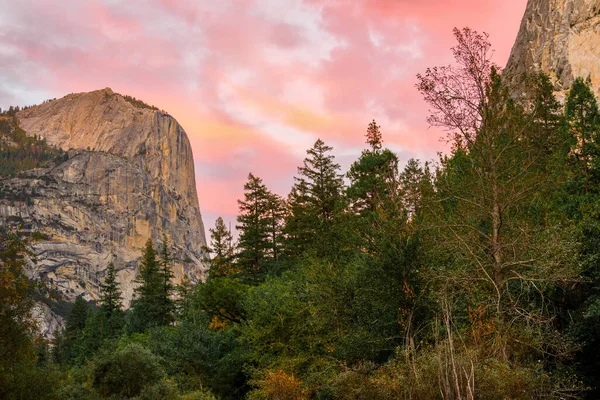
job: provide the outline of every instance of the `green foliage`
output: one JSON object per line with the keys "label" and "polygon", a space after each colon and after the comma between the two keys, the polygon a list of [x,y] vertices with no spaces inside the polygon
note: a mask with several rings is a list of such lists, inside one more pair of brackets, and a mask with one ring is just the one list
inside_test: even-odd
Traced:
{"label": "green foliage", "polygon": [[140,263],[140,272],[137,281],[140,285],[135,289],[136,296],[132,303],[132,308],[128,322],[128,328],[129,332],[144,332],[146,329],[157,326],[167,325],[173,322],[175,308],[175,304],[172,298],[174,288],[171,283],[172,274],[170,270],[170,256],[166,239],[164,239],[160,259],[155,250],[152,242],[149,238],[147,242],[142,254],[142,259]]}
{"label": "green foliage", "polygon": [[45,399],[52,399],[55,387],[53,370],[45,366],[36,351],[36,344],[34,340],[35,323],[32,317],[33,302],[30,294],[33,286],[26,276],[23,270],[26,263],[26,258],[31,256],[27,247],[28,243],[17,235],[0,229],[0,399],[24,399],[28,398]]}
{"label": "green foliage", "polygon": [[48,145],[45,140],[36,136],[27,136],[24,130],[18,124],[17,116],[10,112],[6,114],[0,114],[0,177],[14,177],[20,172],[42,167],[65,161],[68,157],[66,153],[59,149]]}
{"label": "green foliage", "polygon": [[138,396],[148,387],[157,382],[164,376],[164,372],[159,363],[159,359],[148,350],[141,346],[134,343],[126,346],[114,352],[107,352],[99,355],[91,364],[91,380],[93,388],[101,395],[106,397],[113,396],[121,396],[127,398]]}
{"label": "green foliage", "polygon": [[285,239],[285,253],[290,257],[297,257],[310,250],[316,251],[319,256],[334,257],[340,255],[343,241],[339,236],[344,234],[339,224],[344,206],[344,199],[342,195],[343,185],[342,175],[339,173],[340,165],[334,162],[335,157],[330,153],[332,149],[319,138],[312,148],[308,150],[302,166],[298,168],[298,176],[294,178],[295,183],[288,198],[288,204],[290,211],[286,217],[283,231]]}
{"label": "green foliage", "polygon": [[280,227],[282,215],[282,207],[281,200],[267,189],[260,178],[249,173],[247,182],[244,186],[244,200],[238,200],[240,212],[237,218],[238,223],[236,227],[239,231],[238,252],[236,256],[240,279],[248,283],[257,283],[263,280],[274,266],[278,259],[280,243]]}
{"label": "green foliage", "polygon": [[106,270],[106,275],[104,281],[100,284],[101,294],[101,298],[100,303],[103,311],[109,316],[120,312],[122,307],[122,302],[120,286],[116,279],[116,270],[114,264],[110,263]]}
{"label": "green foliage", "polygon": [[65,322],[65,327],[63,331],[56,333],[54,341],[53,352],[53,357],[56,363],[66,365],[73,365],[81,362],[81,337],[86,326],[86,323],[93,313],[85,299],[80,294],[76,299],[74,304]]}
{"label": "green foliage", "polygon": [[234,268],[233,261],[234,263],[235,249],[233,243],[233,237],[229,228],[227,228],[222,218],[218,217],[215,223],[215,227],[209,229],[211,240],[210,246],[206,247],[207,252],[212,253],[212,257],[207,261],[210,263],[209,278],[232,276],[237,272]]}
{"label": "green foliage", "polygon": [[189,316],[175,327],[164,327],[151,330],[148,339],[148,346],[153,353],[160,356],[166,372],[173,377],[183,391],[194,390],[199,387],[207,387],[214,393],[225,399],[230,399],[240,398],[245,391],[245,376],[243,372],[244,353],[237,340],[234,330],[213,329],[209,328],[209,319],[206,315],[198,314]]}
{"label": "green foliage", "polygon": [[159,110],[158,108],[153,105],[149,105],[141,100],[137,99],[134,97],[128,95],[124,95],[123,98],[129,103],[138,108],[142,109]]}
{"label": "green foliage", "polygon": [[197,286],[189,295],[188,309],[183,312],[193,312],[194,309],[199,309],[204,311],[213,319],[221,324],[239,323],[243,321],[245,317],[245,313],[241,303],[248,290],[249,286],[236,279],[223,277],[225,278],[214,278],[210,279],[203,285]]}
{"label": "green foliage", "polygon": [[597,191],[600,175],[600,162],[598,158],[600,155],[600,124],[600,115],[596,98],[588,84],[581,78],[576,78],[568,94],[565,107],[565,114],[574,144],[572,153],[572,157],[575,165],[579,172],[579,176],[583,175],[583,191],[586,195],[592,190]]}

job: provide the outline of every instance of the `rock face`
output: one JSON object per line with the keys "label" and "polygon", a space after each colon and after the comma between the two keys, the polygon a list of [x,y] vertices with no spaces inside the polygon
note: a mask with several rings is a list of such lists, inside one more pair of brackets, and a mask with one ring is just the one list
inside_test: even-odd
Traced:
{"label": "rock face", "polygon": [[514,76],[524,72],[541,71],[549,74],[555,86],[558,98],[562,100],[576,77],[582,77],[590,82],[597,96],[600,95],[600,0],[529,0],[526,9],[517,38],[511,53],[505,72]]}
{"label": "rock face", "polygon": [[164,233],[173,247],[175,280],[179,281],[186,275],[192,282],[200,282],[206,272],[202,247],[206,244],[204,230],[197,198],[192,151],[186,133],[173,117],[138,102],[105,89],[87,93],[73,94],[17,113],[20,126],[30,135],[42,136],[50,144],[68,151],[68,158],[51,168],[28,171],[17,178],[1,180],[0,221],[10,224],[20,224],[25,230],[38,231],[48,235],[33,246],[37,261],[29,272],[32,277],[44,280],[70,300],[81,294],[88,300],[98,300],[99,284],[103,279],[107,265],[112,261],[116,266],[126,306],[132,298],[141,250],[149,237],[159,243]]}

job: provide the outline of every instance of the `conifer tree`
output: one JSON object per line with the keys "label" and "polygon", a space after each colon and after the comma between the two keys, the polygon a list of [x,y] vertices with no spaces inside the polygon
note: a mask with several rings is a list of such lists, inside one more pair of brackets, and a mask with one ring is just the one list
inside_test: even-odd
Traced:
{"label": "conifer tree", "polygon": [[274,252],[277,247],[277,234],[273,235],[273,227],[279,226],[280,211],[275,211],[280,205],[271,192],[266,188],[261,179],[249,173],[247,182],[244,186],[244,200],[238,200],[240,212],[237,218],[238,223],[237,228],[240,232],[238,244],[237,264],[241,270],[242,276],[247,280],[252,281],[261,280],[266,276],[269,267],[274,260]]}
{"label": "conifer tree", "polygon": [[374,119],[369,125],[367,131],[366,138],[367,136],[367,144],[370,145],[373,152],[377,152],[381,150],[383,141],[382,140],[382,135],[380,131],[380,125],[379,127]]}
{"label": "conifer tree", "polygon": [[81,295],[77,296],[72,308],[65,322],[65,327],[63,331],[56,335],[53,351],[53,357],[56,362],[62,364],[73,364],[77,359],[80,353],[79,347],[80,343],[80,339],[85,327],[88,316],[89,305]]}
{"label": "conifer tree", "polygon": [[291,254],[299,254],[307,250],[314,245],[321,248],[318,252],[322,253],[326,250],[322,247],[334,235],[334,219],[343,209],[343,199],[342,195],[343,179],[340,173],[340,165],[334,162],[335,157],[331,154],[332,147],[326,145],[322,140],[318,139],[312,148],[308,150],[302,166],[298,168],[298,174],[288,200],[290,212],[286,218],[284,230],[286,238],[286,253]]}
{"label": "conifer tree", "polygon": [[122,306],[122,300],[120,286],[116,279],[116,270],[114,264],[110,263],[106,270],[106,276],[104,280],[100,285],[101,291],[101,295],[100,304],[105,313],[109,316],[121,310]]}
{"label": "conifer tree", "polygon": [[[151,327],[165,325],[169,324],[172,320],[172,307],[167,300],[169,291],[168,285],[165,281],[165,268],[168,267],[169,259],[159,259],[151,239],[149,239],[146,244],[142,254],[138,279],[136,281],[139,285],[135,290],[136,297],[132,304],[132,311],[129,323],[129,330],[135,332],[142,332]],[[160,255],[164,257],[165,253]]]}
{"label": "conifer tree", "polygon": [[269,235],[270,248],[269,250],[270,256],[273,262],[279,261],[282,244],[282,227],[285,214],[282,198],[275,193],[269,193],[267,208],[268,231]]}
{"label": "conifer tree", "polygon": [[161,271],[162,289],[160,298],[161,318],[161,325],[167,325],[173,322],[175,306],[172,296],[174,291],[174,286],[172,282],[174,276],[171,270],[171,252],[169,248],[169,242],[166,234],[163,234],[161,251],[160,256]]}
{"label": "conifer tree", "polygon": [[600,154],[599,128],[600,118],[597,101],[589,85],[580,77],[575,79],[567,97],[565,108],[565,113],[569,126],[570,130],[575,142],[573,154],[576,160],[576,164],[583,173],[583,188],[586,195],[590,192],[590,181],[593,172],[598,173],[596,164],[596,160]]}
{"label": "conifer tree", "polygon": [[215,223],[215,227],[209,229],[211,239],[211,243],[205,250],[213,255],[208,261],[210,262],[209,279],[216,277],[221,277],[233,275],[235,271],[233,265],[234,252],[233,239],[231,232],[224,223],[222,217],[218,217]]}
{"label": "conifer tree", "polygon": [[388,149],[382,149],[382,136],[379,127],[373,119],[367,130],[367,142],[372,147],[363,151],[359,160],[352,164],[347,174],[350,184],[347,190],[347,194],[352,204],[353,211],[363,216],[368,216],[372,219],[376,211],[381,208],[382,204],[396,194],[398,189],[398,157]]}
{"label": "conifer tree", "polygon": [[68,337],[74,337],[84,328],[87,317],[89,306],[85,300],[82,295],[77,296],[72,309],[67,318],[65,325],[65,332]]}
{"label": "conifer tree", "polygon": [[[9,394],[17,392],[16,383],[23,372],[33,368],[36,362],[32,338],[35,327],[31,314],[33,302],[29,294],[32,286],[23,269],[26,264],[25,256],[29,253],[26,242],[16,235],[0,228],[0,398],[10,398]],[[26,398],[27,396],[16,396],[12,398]]]}
{"label": "conifer tree", "polygon": [[340,201],[343,184],[342,176],[340,173],[340,165],[334,162],[335,157],[331,154],[332,147],[328,146],[319,138],[312,148],[307,151],[308,157],[304,158],[303,166],[298,168],[299,176],[295,178],[299,187],[303,186],[306,187],[308,198],[314,211],[319,223],[324,224],[332,221]]}
{"label": "conifer tree", "polygon": [[288,212],[285,218],[285,223],[283,228],[285,252],[288,257],[296,257],[309,248],[316,234],[315,224],[311,216],[311,210],[306,182],[300,181],[295,184],[287,198]]}
{"label": "conifer tree", "polygon": [[[114,264],[110,263],[106,271],[106,277],[100,286],[101,290],[100,307],[99,311],[88,317],[84,334],[86,339],[88,348],[95,348],[102,344],[97,342],[101,342],[105,339],[110,339],[117,338],[122,332],[124,324],[124,312],[122,309],[122,295],[119,284],[117,281],[116,270]],[[99,333],[97,329],[101,330]]]}

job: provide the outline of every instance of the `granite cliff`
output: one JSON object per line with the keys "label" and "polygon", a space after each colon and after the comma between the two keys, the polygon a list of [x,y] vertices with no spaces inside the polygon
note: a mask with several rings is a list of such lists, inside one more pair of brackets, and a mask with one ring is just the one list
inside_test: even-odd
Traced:
{"label": "granite cliff", "polygon": [[28,271],[33,278],[43,280],[69,300],[81,294],[88,300],[98,300],[99,284],[103,279],[107,265],[112,261],[116,266],[126,305],[131,300],[142,247],[150,237],[158,244],[164,233],[173,246],[175,279],[179,281],[186,275],[193,283],[202,280],[206,271],[202,248],[206,243],[196,190],[192,150],[186,133],[173,117],[132,98],[120,95],[107,88],[87,93],[72,94],[17,113],[19,125],[28,134],[44,138],[47,143],[67,151],[64,158],[47,167],[26,171],[13,178],[0,179],[0,222],[44,234],[33,246],[37,261]]}
{"label": "granite cliff", "polygon": [[596,95],[600,97],[600,0],[529,0],[526,9],[517,38],[504,73],[517,77],[522,72],[541,71],[548,74],[555,86],[558,98],[562,100],[576,77],[582,77],[590,82]]}

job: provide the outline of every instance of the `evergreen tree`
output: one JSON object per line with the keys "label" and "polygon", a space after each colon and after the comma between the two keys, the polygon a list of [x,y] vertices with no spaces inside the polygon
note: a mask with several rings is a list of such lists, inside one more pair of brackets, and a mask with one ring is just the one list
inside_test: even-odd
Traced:
{"label": "evergreen tree", "polygon": [[[176,299],[175,304],[175,310],[178,318],[181,318],[185,312],[189,302],[189,296],[191,292],[194,287],[190,281],[188,275],[184,274],[182,281],[179,285],[175,286],[174,290]],[[210,270],[209,272],[209,278],[210,276]]]}
{"label": "evergreen tree", "polygon": [[[116,279],[116,270],[113,263],[110,263],[106,271],[106,276],[103,282],[100,286],[101,290],[101,295],[100,302],[101,306],[99,312],[95,313],[92,318],[88,317],[88,321],[86,324],[86,337],[91,338],[91,342],[95,340],[94,336],[97,332],[93,331],[97,326],[104,331],[99,333],[101,338],[117,338],[122,332],[124,324],[124,313],[122,309],[122,300],[120,286]],[[88,326],[89,323],[93,323],[93,326]]]}
{"label": "evergreen tree", "polygon": [[104,312],[109,316],[121,310],[122,306],[122,300],[120,286],[116,279],[116,270],[114,264],[110,263],[106,270],[106,275],[104,281],[100,284],[101,294],[100,304]]}
{"label": "evergreen tree", "polygon": [[81,335],[85,327],[88,316],[89,305],[84,299],[82,295],[77,296],[72,308],[65,322],[65,329],[57,335],[55,339],[55,343],[53,351],[53,357],[55,361],[61,364],[70,365],[76,363],[81,353],[80,344]]}
{"label": "evergreen tree", "polygon": [[[73,364],[81,365],[86,361],[93,358],[101,347],[105,344],[107,340],[116,338],[120,335],[120,331],[111,326],[109,317],[103,309],[95,309],[88,307],[85,324],[79,333],[76,342],[76,353]],[[112,316],[113,320],[117,315],[116,311]],[[119,328],[123,325],[121,321]],[[121,320],[122,322],[122,313]]]}
{"label": "evergreen tree", "polygon": [[32,341],[33,337],[34,325],[31,314],[33,303],[28,295],[32,287],[23,270],[25,263],[25,256],[29,253],[25,242],[13,234],[0,229],[0,381],[0,398],[15,394],[13,386],[22,370],[34,367],[36,360]]}
{"label": "evergreen tree", "polygon": [[31,349],[31,335],[34,325],[30,315],[33,304],[28,294],[32,286],[22,269],[26,264],[25,256],[29,254],[26,243],[14,234],[0,230],[0,338],[0,352],[2,361],[15,362],[24,354],[28,353]]}
{"label": "evergreen tree", "polygon": [[269,268],[273,266],[278,245],[278,236],[273,230],[279,226],[280,213],[278,209],[280,206],[275,196],[266,188],[261,179],[249,173],[248,181],[244,186],[244,200],[238,201],[240,212],[237,218],[238,223],[236,227],[240,232],[238,244],[237,264],[240,269],[243,279],[247,281],[260,281],[267,275]]}
{"label": "evergreen tree", "polygon": [[346,191],[354,212],[373,219],[376,212],[381,209],[384,204],[390,205],[389,201],[398,193],[398,157],[388,149],[382,149],[382,135],[374,120],[367,129],[367,141],[372,147],[363,151],[359,160],[352,164],[347,174],[350,184]]}
{"label": "evergreen tree", "polygon": [[169,248],[169,242],[167,236],[163,234],[162,246],[160,256],[161,271],[162,289],[160,300],[161,316],[161,325],[167,325],[173,322],[174,320],[175,303],[172,297],[175,289],[172,280],[174,276],[171,270],[171,252]]}
{"label": "evergreen tree", "polygon": [[567,97],[565,108],[565,113],[569,126],[570,130],[575,142],[574,149],[572,153],[574,157],[579,170],[583,173],[583,190],[586,195],[591,191],[590,181],[593,173],[595,180],[594,189],[597,185],[600,171],[599,167],[600,145],[599,131],[600,117],[597,101],[589,85],[580,77],[575,79]]}
{"label": "evergreen tree", "polygon": [[293,187],[287,199],[288,212],[285,218],[285,223],[283,228],[284,236],[284,251],[288,258],[295,258],[310,248],[316,234],[314,219],[311,218],[312,210],[307,185],[305,181],[298,181]]}
{"label": "evergreen tree", "polygon": [[65,326],[65,332],[69,335],[75,336],[79,332],[85,327],[85,323],[87,316],[89,306],[87,302],[82,295],[77,296],[72,309],[66,321]]}
{"label": "evergreen tree", "polygon": [[273,193],[269,193],[267,205],[267,216],[268,226],[269,242],[270,246],[269,250],[269,254],[273,262],[277,263],[280,257],[283,237],[282,236],[282,229],[285,212],[284,203],[280,196]]}
{"label": "evergreen tree", "polygon": [[595,399],[600,393],[600,380],[597,372],[600,365],[600,358],[598,351],[600,347],[600,311],[600,189],[600,117],[597,100],[589,85],[581,78],[576,78],[568,94],[564,110],[571,142],[570,161],[570,177],[565,184],[567,195],[562,192],[557,193],[559,202],[567,203],[569,214],[577,224],[579,236],[578,260],[582,267],[583,283],[568,292],[568,297],[562,296],[562,320],[582,348],[578,353],[578,363],[587,384],[596,389],[588,396]]}
{"label": "evergreen tree", "polygon": [[222,217],[218,217],[215,223],[215,227],[209,229],[211,239],[211,243],[206,249],[212,256],[208,261],[210,265],[209,278],[230,276],[234,274],[235,270],[233,265],[234,259],[234,252],[233,237],[230,230],[225,224]]}
{"label": "evergreen tree", "polygon": [[303,166],[298,168],[299,177],[295,177],[297,188],[305,187],[311,206],[319,224],[323,225],[331,222],[336,214],[341,198],[343,183],[343,179],[340,173],[340,165],[334,162],[335,157],[331,154],[332,147],[328,146],[319,138],[312,148],[307,151],[308,157],[304,158]]}
{"label": "evergreen tree", "polygon": [[344,203],[342,194],[343,186],[343,176],[339,173],[340,165],[334,162],[335,157],[331,154],[332,147],[326,145],[322,140],[318,139],[312,148],[307,151],[308,156],[303,160],[303,166],[299,167],[297,176],[288,201],[290,212],[286,219],[284,231],[286,238],[286,253],[291,254],[300,254],[313,247],[322,255],[335,253],[334,237],[336,233],[334,227],[336,217],[343,213]]}
{"label": "evergreen tree", "polygon": [[380,127],[376,123],[374,119],[369,125],[367,131],[366,138],[367,136],[367,144],[371,145],[371,150],[374,152],[378,152],[382,147],[382,135],[380,131]]}
{"label": "evergreen tree", "polygon": [[140,264],[140,273],[136,281],[139,285],[135,290],[136,296],[132,303],[132,308],[129,323],[129,330],[133,332],[142,332],[151,327],[166,325],[172,322],[172,301],[169,297],[170,293],[166,281],[165,269],[168,268],[169,258],[164,259],[165,253],[160,256],[164,258],[159,259],[151,239],[149,239],[146,244],[142,254],[142,258]]}

